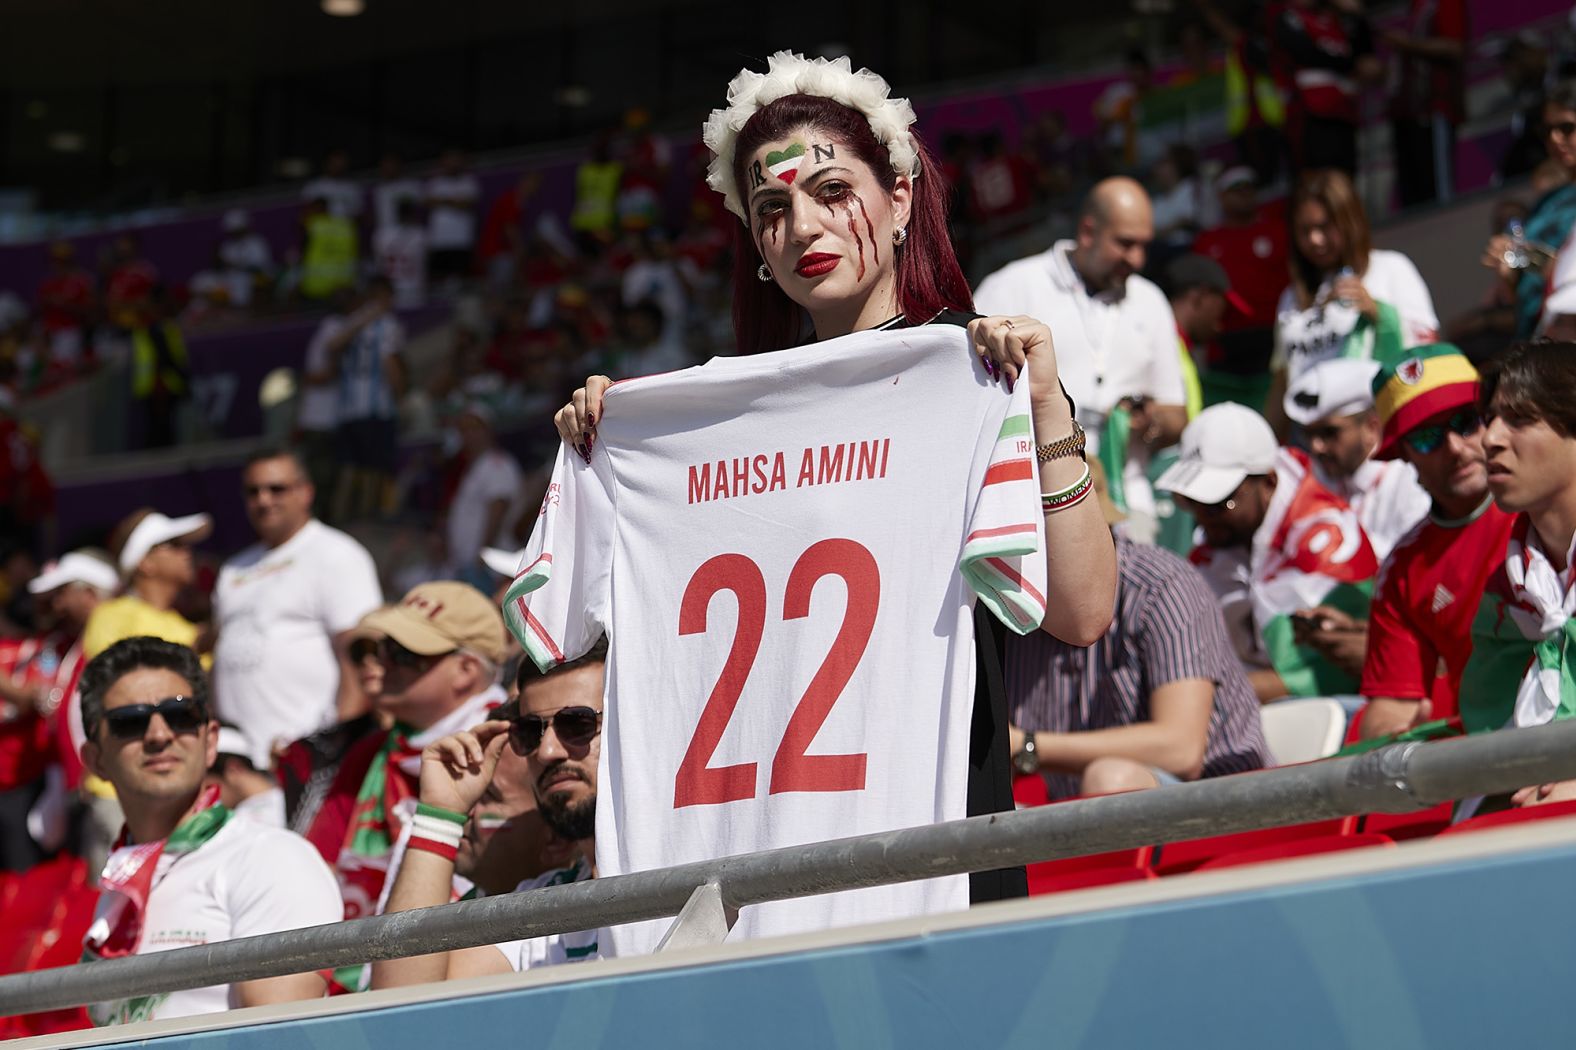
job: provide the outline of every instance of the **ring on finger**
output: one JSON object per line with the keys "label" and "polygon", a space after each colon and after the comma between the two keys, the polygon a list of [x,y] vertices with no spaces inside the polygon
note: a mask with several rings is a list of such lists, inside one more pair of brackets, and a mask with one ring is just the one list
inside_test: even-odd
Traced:
{"label": "ring on finger", "polygon": [[1003,326],[1009,330],[1013,330],[1015,327],[1014,322],[1009,318],[1002,321]]}

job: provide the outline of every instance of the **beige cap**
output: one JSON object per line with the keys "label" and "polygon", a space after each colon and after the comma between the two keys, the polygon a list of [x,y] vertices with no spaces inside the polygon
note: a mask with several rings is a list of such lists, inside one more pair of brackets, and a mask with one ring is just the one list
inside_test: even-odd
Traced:
{"label": "beige cap", "polygon": [[401,646],[421,655],[439,655],[458,649],[470,650],[500,664],[507,655],[505,628],[501,614],[492,601],[471,585],[455,581],[435,581],[413,587],[397,605],[375,611],[363,618],[357,629],[382,632]]}

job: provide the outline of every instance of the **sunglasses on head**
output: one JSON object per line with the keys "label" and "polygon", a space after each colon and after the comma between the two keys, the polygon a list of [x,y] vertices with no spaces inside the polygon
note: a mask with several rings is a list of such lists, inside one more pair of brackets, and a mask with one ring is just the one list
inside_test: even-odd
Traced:
{"label": "sunglasses on head", "polygon": [[425,655],[414,652],[390,638],[385,637],[378,642],[378,656],[387,666],[410,669],[426,669],[457,650],[437,654]]}
{"label": "sunglasses on head", "polygon": [[177,695],[152,704],[147,703],[128,705],[104,711],[103,719],[111,735],[120,740],[140,739],[145,736],[155,713],[161,717],[172,733],[180,734],[195,733],[208,721],[207,713],[195,698]]}
{"label": "sunglasses on head", "polygon": [[1482,426],[1482,418],[1475,409],[1462,409],[1452,415],[1443,423],[1415,428],[1404,436],[1404,440],[1415,453],[1425,456],[1444,445],[1447,430],[1460,436],[1467,437],[1477,432]]}
{"label": "sunglasses on head", "polygon": [[528,758],[539,746],[550,723],[561,743],[568,747],[579,747],[588,744],[600,729],[601,713],[585,706],[574,706],[560,709],[549,716],[523,714],[512,719],[510,725],[510,743],[517,754]]}

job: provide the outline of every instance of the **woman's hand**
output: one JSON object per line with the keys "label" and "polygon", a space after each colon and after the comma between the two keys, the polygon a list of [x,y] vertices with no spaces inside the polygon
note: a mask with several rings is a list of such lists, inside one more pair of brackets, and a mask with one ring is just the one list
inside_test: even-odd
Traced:
{"label": "woman's hand", "polygon": [[1378,304],[1371,296],[1358,276],[1337,277],[1333,283],[1330,299],[1351,305],[1365,318],[1376,322],[1378,318]]}
{"label": "woman's hand", "polygon": [[1480,261],[1484,267],[1494,270],[1500,279],[1507,282],[1514,279],[1515,271],[1506,263],[1506,255],[1513,245],[1512,239],[1507,235],[1502,233],[1493,235],[1488,241]]}
{"label": "woman's hand", "polygon": [[554,423],[563,441],[576,449],[588,464],[594,444],[596,421],[601,418],[603,394],[614,382],[606,375],[594,375],[587,378],[585,385],[574,392],[569,403],[562,407],[554,416]]}
{"label": "woman's hand", "polygon": [[1048,326],[1027,315],[979,317],[969,323],[968,328],[974,350],[991,376],[1004,378],[1010,391],[1020,375],[1026,362],[1033,360],[1030,397],[1037,415],[1042,408],[1067,416],[1067,402],[1062,392],[1052,334]]}

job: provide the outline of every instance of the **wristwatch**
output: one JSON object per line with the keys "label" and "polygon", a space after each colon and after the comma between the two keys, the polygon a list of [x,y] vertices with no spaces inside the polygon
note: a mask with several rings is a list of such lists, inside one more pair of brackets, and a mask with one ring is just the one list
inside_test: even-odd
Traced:
{"label": "wristwatch", "polygon": [[1033,732],[1026,732],[1021,748],[1013,757],[1013,765],[1016,772],[1021,775],[1029,775],[1039,772],[1039,763],[1035,738]]}
{"label": "wristwatch", "polygon": [[1072,422],[1072,434],[1051,443],[1036,445],[1037,460],[1042,463],[1064,457],[1085,455],[1086,435],[1083,428],[1075,418]]}

